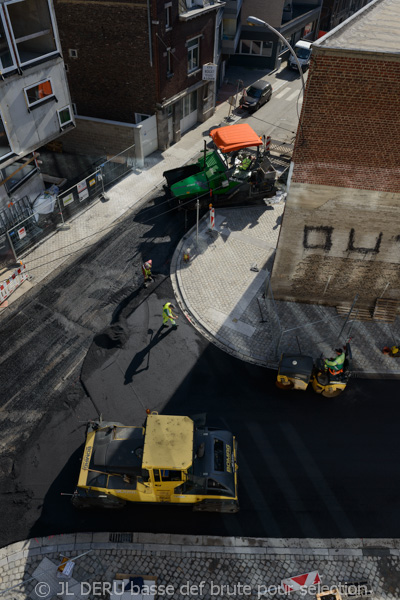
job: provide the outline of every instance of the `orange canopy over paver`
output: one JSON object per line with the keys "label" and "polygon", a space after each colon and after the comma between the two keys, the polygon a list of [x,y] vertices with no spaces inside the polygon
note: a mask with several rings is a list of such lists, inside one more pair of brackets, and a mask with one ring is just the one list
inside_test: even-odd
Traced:
{"label": "orange canopy over paver", "polygon": [[249,147],[262,145],[262,141],[249,124],[236,124],[238,125],[227,126],[220,128],[211,130],[209,134],[218,148],[224,153],[232,152]]}

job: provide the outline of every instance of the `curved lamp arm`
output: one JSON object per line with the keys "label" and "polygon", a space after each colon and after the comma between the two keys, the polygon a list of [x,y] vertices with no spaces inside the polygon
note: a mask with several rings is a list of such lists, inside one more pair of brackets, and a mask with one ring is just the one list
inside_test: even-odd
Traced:
{"label": "curved lamp arm", "polygon": [[252,25],[264,26],[265,27],[277,35],[283,43],[287,46],[293,57],[298,67],[301,79],[303,92],[304,95],[305,85],[303,71],[296,54],[291,45],[287,41],[282,34],[270,25],[264,21],[258,18],[250,15],[247,19],[247,22]]}

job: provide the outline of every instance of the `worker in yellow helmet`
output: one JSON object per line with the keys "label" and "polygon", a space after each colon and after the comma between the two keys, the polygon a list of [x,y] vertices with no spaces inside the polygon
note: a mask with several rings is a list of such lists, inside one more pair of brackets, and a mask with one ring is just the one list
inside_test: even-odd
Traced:
{"label": "worker in yellow helmet", "polygon": [[174,305],[170,302],[168,302],[164,305],[163,310],[163,327],[168,327],[168,322],[170,321],[173,328],[177,328],[175,321],[178,317],[171,311],[176,310]]}

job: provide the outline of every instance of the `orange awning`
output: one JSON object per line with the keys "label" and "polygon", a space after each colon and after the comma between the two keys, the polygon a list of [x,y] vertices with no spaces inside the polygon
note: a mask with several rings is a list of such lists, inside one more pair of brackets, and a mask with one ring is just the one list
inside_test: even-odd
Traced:
{"label": "orange awning", "polygon": [[228,153],[249,147],[262,145],[262,141],[260,138],[248,124],[236,124],[238,125],[233,125],[211,130],[209,135],[211,136],[216,146],[224,153]]}

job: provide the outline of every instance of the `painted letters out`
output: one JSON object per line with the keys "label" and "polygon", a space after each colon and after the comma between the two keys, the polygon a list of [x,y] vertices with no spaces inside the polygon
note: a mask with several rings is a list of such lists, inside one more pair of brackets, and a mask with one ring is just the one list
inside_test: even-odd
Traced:
{"label": "painted letters out", "polygon": [[[328,226],[310,226],[304,225],[303,248],[307,250],[310,249],[314,250],[315,249],[323,250],[326,252],[330,252],[333,243],[332,240],[332,235],[335,228]],[[348,243],[345,252],[354,252],[365,255],[370,254],[377,254],[379,253],[384,233],[380,232],[376,239],[376,242],[374,246],[370,248],[358,246],[355,245],[355,230],[353,227],[349,233]]]}
{"label": "painted letters out", "polygon": [[[327,252],[331,251],[332,243],[332,235],[334,228],[327,226],[305,226],[304,229],[303,247],[306,249],[321,249]],[[310,238],[313,233],[313,237],[318,239],[320,243],[310,243]]]}
{"label": "painted letters out", "polygon": [[365,254],[372,253],[376,254],[380,252],[379,251],[383,235],[382,231],[377,238],[376,241],[375,247],[371,248],[359,247],[355,247],[354,244],[355,234],[355,230],[352,228],[350,231],[348,244],[347,251],[353,252],[357,252],[361,254]]}

